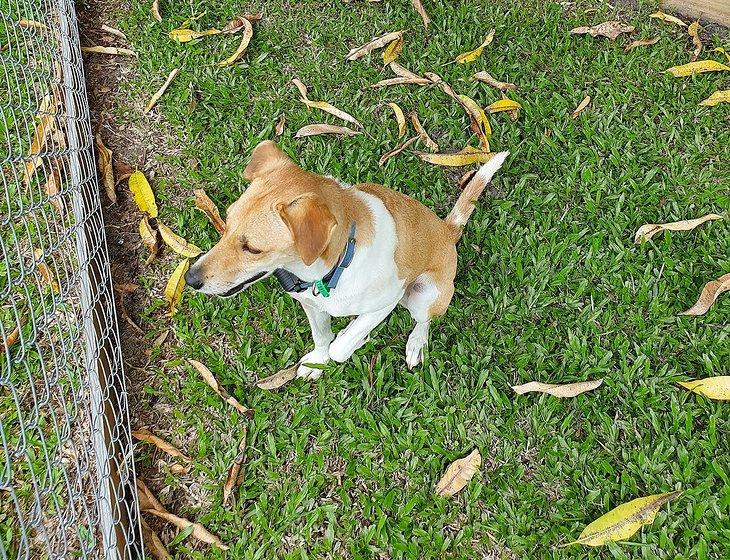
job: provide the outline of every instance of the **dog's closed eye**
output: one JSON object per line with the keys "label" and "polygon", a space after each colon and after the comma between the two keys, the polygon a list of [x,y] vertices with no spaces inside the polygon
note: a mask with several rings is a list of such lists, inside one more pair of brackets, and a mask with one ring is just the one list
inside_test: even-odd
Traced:
{"label": "dog's closed eye", "polygon": [[259,254],[263,252],[249,245],[248,240],[244,237],[242,235],[241,240],[241,247],[243,251],[254,255],[258,255]]}

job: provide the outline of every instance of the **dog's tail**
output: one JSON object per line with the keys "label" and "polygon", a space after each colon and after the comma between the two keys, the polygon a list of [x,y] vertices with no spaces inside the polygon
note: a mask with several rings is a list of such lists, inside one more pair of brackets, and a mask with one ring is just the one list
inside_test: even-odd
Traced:
{"label": "dog's tail", "polygon": [[475,208],[474,203],[481,194],[486,186],[501,167],[509,153],[507,150],[496,154],[477,171],[468,183],[459,197],[454,207],[445,220],[454,234],[456,241],[461,237],[462,229],[468,220]]}

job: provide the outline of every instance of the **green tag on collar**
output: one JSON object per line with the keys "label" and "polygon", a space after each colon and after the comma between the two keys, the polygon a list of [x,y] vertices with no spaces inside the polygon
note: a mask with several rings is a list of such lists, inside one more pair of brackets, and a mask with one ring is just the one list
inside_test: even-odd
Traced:
{"label": "green tag on collar", "polygon": [[314,284],[314,285],[319,293],[325,298],[329,297],[330,293],[328,288],[322,280],[317,280]]}

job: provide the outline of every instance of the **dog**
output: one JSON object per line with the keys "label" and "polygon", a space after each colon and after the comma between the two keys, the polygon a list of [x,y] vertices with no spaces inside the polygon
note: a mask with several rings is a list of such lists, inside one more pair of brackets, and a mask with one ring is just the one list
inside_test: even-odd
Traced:
{"label": "dog", "polygon": [[[297,377],[315,380],[322,374],[322,367],[310,367],[330,361],[344,362],[369,339],[370,332],[383,321],[400,302],[416,321],[405,348],[407,367],[412,368],[421,363],[431,321],[445,313],[453,296],[457,259],[456,244],[480,194],[505,161],[508,152],[497,153],[479,169],[463,191],[446,219],[442,220],[418,201],[381,185],[367,183],[350,186],[302,169],[270,140],[256,145],[243,177],[252,183],[227,211],[226,230],[219,242],[192,265],[185,276],[186,284],[203,293],[228,297],[273,274],[292,297],[301,303],[311,328],[315,348],[298,361]],[[331,328],[331,316],[356,316],[336,337]]]}

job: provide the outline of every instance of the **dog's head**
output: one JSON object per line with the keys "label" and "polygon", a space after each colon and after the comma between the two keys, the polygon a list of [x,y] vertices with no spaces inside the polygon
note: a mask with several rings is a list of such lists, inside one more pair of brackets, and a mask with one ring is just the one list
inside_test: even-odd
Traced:
{"label": "dog's head", "polygon": [[275,270],[297,262],[311,265],[326,251],[338,222],[327,201],[321,184],[328,179],[303,171],[270,140],[259,144],[254,150],[250,162],[244,171],[244,178],[252,183],[236,202],[229,207],[226,218],[226,230],[219,242],[192,265],[185,277],[187,284],[203,293],[222,296],[231,296],[270,274]]}

